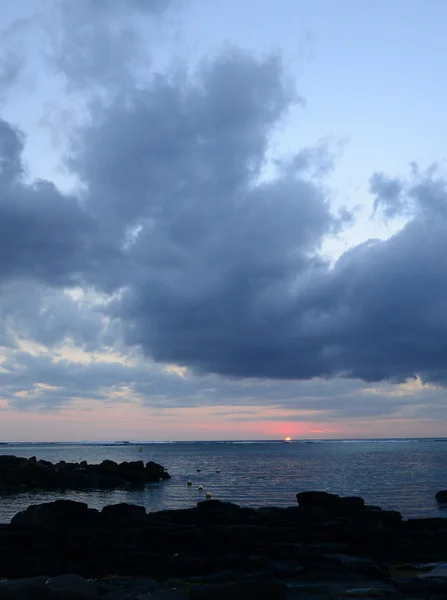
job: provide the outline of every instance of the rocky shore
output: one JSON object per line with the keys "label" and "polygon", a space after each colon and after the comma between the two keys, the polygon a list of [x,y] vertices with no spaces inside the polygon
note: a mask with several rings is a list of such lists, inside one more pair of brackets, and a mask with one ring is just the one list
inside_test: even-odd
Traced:
{"label": "rocky shore", "polygon": [[146,465],[141,461],[116,463],[110,460],[105,460],[99,464],[89,464],[85,461],[78,463],[69,463],[62,461],[54,464],[44,460],[38,460],[34,457],[28,459],[4,454],[0,459],[0,491],[15,491],[23,489],[64,490],[99,489],[110,489],[143,486],[147,483],[162,481],[170,478],[164,467],[150,460]]}
{"label": "rocky shore", "polygon": [[424,599],[447,599],[447,574],[433,564],[447,561],[447,519],[440,518],[403,520],[400,513],[366,505],[359,497],[343,498],[322,492],[305,492],[297,495],[298,505],[287,508],[245,508],[215,500],[200,502],[195,508],[147,513],[143,507],[121,504],[95,510],[82,503],[64,500],[33,506],[15,516],[10,524],[0,526],[0,581],[0,600],[42,599],[167,600],[222,600],[270,600],[367,598]]}

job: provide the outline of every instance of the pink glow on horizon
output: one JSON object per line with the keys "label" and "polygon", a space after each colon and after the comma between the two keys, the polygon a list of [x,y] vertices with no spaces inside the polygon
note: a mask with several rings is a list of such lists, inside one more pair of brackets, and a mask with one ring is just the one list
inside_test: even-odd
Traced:
{"label": "pink glow on horizon", "polygon": [[440,437],[446,434],[442,422],[435,420],[400,419],[388,420],[353,420],[348,423],[344,421],[339,426],[316,419],[309,421],[310,414],[302,421],[290,420],[291,411],[261,407],[250,407],[251,416],[238,420],[238,412],[242,415],[247,411],[247,407],[204,407],[169,409],[153,409],[142,406],[136,402],[111,404],[80,402],[59,412],[49,413],[0,409],[0,441],[73,441],[86,440],[111,441],[125,439],[155,441],[186,440],[253,439],[283,439],[288,436],[293,439],[319,437],[333,439],[344,438],[395,437]]}

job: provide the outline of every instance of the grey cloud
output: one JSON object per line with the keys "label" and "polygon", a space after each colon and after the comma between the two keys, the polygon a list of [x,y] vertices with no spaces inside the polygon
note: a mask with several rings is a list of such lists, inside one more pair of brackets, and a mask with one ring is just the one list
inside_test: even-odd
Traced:
{"label": "grey cloud", "polygon": [[0,57],[0,102],[4,102],[13,84],[18,80],[22,67],[22,60],[18,55],[9,52]]}
{"label": "grey cloud", "polygon": [[[66,360],[55,362],[47,355],[34,356],[25,352],[10,352],[2,365],[2,398],[8,400],[10,406],[22,410],[56,410],[67,405],[74,399],[86,399],[113,403],[132,400],[135,396],[145,405],[160,409],[178,407],[204,407],[212,405],[226,406],[243,405],[247,407],[268,405],[288,411],[278,416],[273,415],[265,416],[249,410],[239,411],[233,415],[222,410],[216,414],[236,421],[255,420],[339,421],[348,418],[381,417],[385,416],[398,418],[412,413],[419,414],[423,404],[430,406],[434,415],[442,411],[443,395],[439,390],[425,389],[410,397],[396,396],[390,399],[385,390],[378,389],[375,394],[364,394],[362,381],[339,381],[330,382],[319,380],[300,382],[245,380],[242,384],[238,381],[215,376],[195,377],[188,375],[184,378],[165,371],[156,365],[138,360],[133,364],[94,362],[87,364],[74,363]],[[126,390],[127,396],[114,397],[113,392]],[[298,411],[314,411],[307,415]]]}
{"label": "grey cloud", "polygon": [[23,40],[23,34],[29,32],[30,18],[16,18],[0,31],[0,105],[10,99],[11,91],[16,89],[16,85],[19,81],[23,72],[26,62],[23,50],[24,45]]}
{"label": "grey cloud", "polygon": [[25,170],[21,158],[23,147],[23,139],[19,132],[4,121],[0,119],[0,282],[18,278],[37,278],[44,283],[62,285],[74,285],[79,279],[79,271],[85,268],[89,261],[89,251],[94,235],[96,224],[82,209],[76,198],[63,196],[53,184],[47,181],[38,181],[31,184],[24,183],[23,178]]}
{"label": "grey cloud", "polygon": [[68,339],[79,347],[89,350],[96,350],[101,343],[107,347],[106,325],[102,311],[93,309],[86,301],[76,300],[64,291],[39,284],[29,280],[17,280],[12,283],[7,283],[0,286],[0,332],[2,328],[5,336],[9,335],[9,343],[5,342],[3,345],[14,347],[16,335],[25,340],[38,342],[49,347],[60,344]]}
{"label": "grey cloud", "polygon": [[299,99],[288,84],[277,56],[259,61],[237,50],[228,50],[216,60],[206,62],[194,79],[159,76],[143,90],[133,90],[103,110],[94,123],[78,131],[68,163],[87,188],[83,206],[101,225],[104,246],[115,247],[115,258],[103,257],[101,268],[83,273],[90,283],[107,291],[120,290],[107,315],[123,324],[126,343],[139,346],[156,361],[186,365],[201,373],[216,373],[227,376],[296,379],[339,376],[374,381],[385,379],[400,381],[419,374],[427,381],[445,381],[445,320],[443,314],[447,249],[444,180],[430,171],[419,173],[416,168],[406,183],[375,174],[370,184],[378,206],[384,206],[390,215],[410,206],[412,216],[405,228],[387,241],[370,241],[346,252],[332,269],[318,253],[323,239],[340,228],[344,222],[332,214],[323,176],[327,169],[327,156],[319,150],[305,149],[288,159],[276,162],[275,177],[265,181],[261,177],[271,132]]}
{"label": "grey cloud", "polygon": [[[260,61],[234,49],[203,68],[200,80],[182,84],[159,76],[149,88],[113,105],[98,123],[79,133],[69,164],[87,187],[86,207],[107,225],[106,231],[124,245],[129,232],[139,226],[135,239],[124,252],[131,268],[119,274],[124,291],[110,314],[126,322],[128,344],[140,344],[155,360],[185,363],[202,371],[212,371],[232,375],[275,376],[295,336],[292,318],[295,288],[325,263],[317,254],[325,235],[339,230],[343,221],[331,213],[326,189],[320,179],[306,179],[306,167],[318,167],[320,152],[307,152],[305,165],[300,157],[294,169],[278,168],[274,179],[259,182],[271,132],[298,98],[288,84],[277,56]],[[320,374],[320,366],[302,362],[306,377]],[[102,273],[107,277],[116,277],[118,271]]]}
{"label": "grey cloud", "polygon": [[142,17],[159,16],[171,4],[170,0],[78,0],[74,2],[67,0],[59,0],[53,4],[51,13],[44,15],[42,22],[49,38],[50,46],[48,57],[56,72],[63,74],[70,90],[87,92],[103,90],[111,91],[115,88],[131,84],[135,70],[144,58],[142,41],[137,34],[135,20]]}
{"label": "grey cloud", "polygon": [[370,192],[376,196],[374,203],[374,212],[380,208],[383,209],[384,216],[388,218],[392,218],[403,212],[408,206],[403,194],[404,190],[403,184],[399,179],[388,177],[382,173],[374,173],[370,180]]}
{"label": "grey cloud", "polygon": [[[168,396],[164,377],[149,381],[119,367],[120,379],[155,404],[215,403],[225,385],[214,373],[229,379],[229,397],[240,403],[254,404],[256,395],[240,383],[247,378],[294,380],[343,377],[357,381],[403,381],[418,374],[426,381],[447,383],[447,325],[444,302],[447,290],[447,247],[446,190],[444,178],[433,169],[421,172],[415,167],[407,181],[376,173],[370,182],[376,205],[390,218],[405,212],[409,220],[403,229],[386,241],[371,240],[346,252],[333,267],[321,254],[322,243],[346,224],[350,216],[333,214],[325,178],[333,163],[323,144],[268,162],[270,136],[301,99],[291,87],[278,56],[257,59],[239,50],[226,49],[216,58],[207,60],[193,73],[159,74],[138,88],[128,82],[116,97],[95,104],[89,120],[75,131],[65,164],[84,186],[79,198],[63,196],[50,182],[24,183],[20,135],[6,122],[0,124],[2,167],[0,182],[0,281],[27,280],[50,288],[55,295],[43,316],[41,299],[22,317],[9,308],[18,326],[46,344],[55,344],[74,329],[69,314],[79,326],[78,344],[100,344],[122,335],[129,347],[139,347],[155,361],[185,365],[203,376],[199,387],[188,379],[171,379]],[[113,297],[99,309],[111,324],[109,332],[102,332],[102,322],[53,291],[72,285],[90,286]],[[295,385],[284,380],[282,388],[259,387],[259,399],[302,407],[302,401],[330,412],[331,408],[314,397],[299,400]],[[102,63],[101,38],[94,63],[58,67],[91,78]],[[92,18],[109,43],[109,21],[98,11]],[[90,380],[92,391],[113,374],[104,367],[103,380],[94,368]],[[353,412],[361,410],[341,393],[339,401]],[[67,19],[86,19],[75,6]],[[79,6],[100,11],[96,2]],[[271,166],[274,175],[265,176],[264,167]],[[25,323],[41,319],[41,324],[31,327]],[[104,85],[112,86],[105,69]],[[240,385],[237,397],[231,390]]]}
{"label": "grey cloud", "polygon": [[[301,182],[272,182],[258,186],[246,196],[255,199],[253,212],[238,209],[236,226],[227,228],[225,219],[210,221],[204,244],[194,227],[179,227],[176,239],[177,261],[167,262],[156,272],[151,259],[160,250],[173,247],[156,227],[151,239],[143,229],[132,251],[147,260],[138,281],[129,287],[115,310],[128,326],[128,342],[140,344],[154,359],[192,366],[200,372],[216,372],[224,375],[303,379],[316,376],[361,378],[367,381],[389,380],[400,381],[419,374],[425,381],[446,383],[446,345],[447,323],[443,306],[447,287],[447,223],[443,210],[446,203],[445,181],[426,178],[407,186],[406,192],[416,208],[415,215],[401,231],[386,241],[372,241],[351,250],[330,270],[312,251],[332,223],[316,187],[308,188]],[[222,232],[231,243],[226,245],[218,238]],[[196,233],[192,240],[186,236],[192,231]],[[274,206],[275,215],[265,205]],[[200,220],[202,210],[194,214]]]}

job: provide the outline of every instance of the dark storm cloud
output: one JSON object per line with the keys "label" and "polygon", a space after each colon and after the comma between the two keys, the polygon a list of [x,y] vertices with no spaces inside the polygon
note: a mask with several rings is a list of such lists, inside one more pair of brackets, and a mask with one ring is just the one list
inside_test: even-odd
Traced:
{"label": "dark storm cloud", "polygon": [[[114,306],[114,315],[125,323],[128,344],[138,344],[154,359],[186,365],[200,372],[213,372],[228,376],[303,379],[319,376],[401,381],[419,374],[425,381],[445,382],[447,354],[444,301],[446,289],[447,233],[445,181],[432,171],[420,173],[414,167],[411,181],[405,185],[377,174],[370,180],[377,206],[385,207],[388,217],[406,210],[412,217],[404,229],[386,241],[370,241],[345,253],[332,269],[317,255],[322,239],[340,225],[330,212],[322,182],[306,178],[301,171],[280,170],[274,179],[262,182],[257,179],[271,128],[289,104],[279,81],[267,81],[280,72],[274,63],[260,65],[245,57],[217,62],[196,93],[179,95],[178,90],[160,83],[122,110],[114,108],[97,129],[88,131],[80,171],[90,186],[91,202],[105,200],[112,223],[142,225],[135,242],[126,250],[134,271],[125,275],[125,290]],[[96,163],[94,151],[103,144],[111,150]],[[227,104],[218,100],[237,88],[238,92]],[[121,144],[124,130],[131,134]]]}
{"label": "dark storm cloud", "polygon": [[[278,163],[275,176],[267,181],[260,181],[270,135],[297,97],[288,84],[277,57],[259,61],[239,51],[229,51],[215,61],[206,63],[195,82],[171,81],[161,76],[148,88],[112,105],[98,123],[81,133],[69,164],[87,187],[86,206],[107,225],[107,231],[125,244],[133,228],[141,228],[124,253],[132,268],[124,272],[103,272],[100,278],[120,276],[124,290],[111,315],[125,321],[128,344],[139,344],[156,360],[174,362],[227,375],[312,377],[321,374],[325,366],[322,356],[306,356],[312,340],[300,331],[294,315],[296,295],[303,293],[314,273],[326,264],[317,254],[325,235],[338,231],[343,219],[332,215],[326,190],[316,173],[327,168],[327,156],[320,151],[303,150],[283,164]],[[295,352],[301,364],[297,370]]]}

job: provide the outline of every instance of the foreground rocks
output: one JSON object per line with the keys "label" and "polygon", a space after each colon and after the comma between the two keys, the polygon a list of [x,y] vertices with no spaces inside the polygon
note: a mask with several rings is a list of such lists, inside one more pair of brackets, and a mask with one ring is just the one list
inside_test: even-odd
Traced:
{"label": "foreground rocks", "polygon": [[27,489],[51,489],[76,490],[92,488],[101,489],[142,486],[149,482],[157,482],[170,478],[164,467],[151,461],[145,465],[143,461],[125,462],[119,464],[108,459],[99,464],[89,464],[85,461],[78,463],[68,463],[61,461],[55,464],[42,460],[37,461],[35,457],[29,459],[14,456],[4,455],[0,457],[0,491]]}
{"label": "foreground rocks", "polygon": [[9,525],[0,525],[0,600],[105,598],[103,600],[184,599],[276,600],[348,598],[447,599],[447,572],[432,570],[434,562],[447,561],[447,519],[403,519],[399,513],[365,505],[362,498],[344,498],[320,492],[297,493],[298,505],[287,508],[270,507],[253,509],[213,500],[201,502],[195,508],[146,514],[145,508],[127,504],[108,506],[99,511],[80,503],[64,500],[33,506],[15,516]]}

